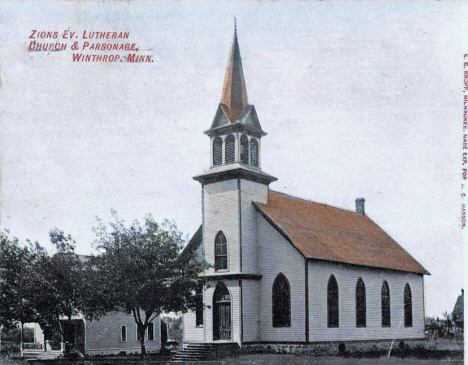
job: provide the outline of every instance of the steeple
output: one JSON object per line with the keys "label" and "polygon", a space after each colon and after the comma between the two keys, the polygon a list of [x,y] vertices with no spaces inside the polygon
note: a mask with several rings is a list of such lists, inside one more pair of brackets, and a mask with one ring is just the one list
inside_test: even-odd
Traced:
{"label": "steeple", "polygon": [[266,135],[261,126],[254,106],[248,103],[247,94],[237,34],[237,27],[235,22],[234,29],[234,36],[226,70],[221,100],[210,128],[205,132],[210,138],[210,144],[211,158],[210,169],[193,178],[203,184],[208,184],[235,179],[242,179],[267,185],[276,180],[276,178],[263,172],[261,168],[261,138]]}
{"label": "steeple", "polygon": [[204,132],[210,135],[222,128],[229,127],[235,125],[237,129],[245,127],[254,133],[264,136],[266,133],[262,129],[255,110],[254,106],[248,103],[247,93],[244,76],[240,51],[237,34],[237,27],[235,22],[233,41],[228,60],[222,93],[222,95],[219,106],[209,131]]}
{"label": "steeple", "polygon": [[220,103],[224,108],[225,113],[231,122],[235,122],[240,116],[248,104],[247,93],[243,71],[241,58],[237,35],[237,30],[236,21],[235,19],[234,36],[232,47],[230,53],[226,70],[222,95]]}

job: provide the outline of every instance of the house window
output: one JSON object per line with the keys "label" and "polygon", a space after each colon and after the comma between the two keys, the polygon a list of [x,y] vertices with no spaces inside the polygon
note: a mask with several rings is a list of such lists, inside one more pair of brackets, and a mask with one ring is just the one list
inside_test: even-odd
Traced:
{"label": "house window", "polygon": [[356,285],[356,327],[366,327],[366,292],[365,285],[362,279],[363,278],[359,278]]}
{"label": "house window", "polygon": [[287,278],[283,274],[279,274],[276,278],[273,284],[272,299],[273,327],[291,327],[291,314],[290,287]]}
{"label": "house window", "polygon": [[226,139],[225,148],[225,163],[227,164],[231,164],[235,162],[235,138],[233,135],[229,135]]}
{"label": "house window", "polygon": [[148,324],[147,331],[147,337],[148,341],[154,341],[154,324],[153,322],[149,322]]}
{"label": "house window", "polygon": [[328,327],[339,327],[339,295],[338,284],[333,274],[328,281],[327,296],[327,301],[328,323]]}
{"label": "house window", "polygon": [[222,163],[222,150],[223,142],[221,138],[220,137],[216,137],[213,143],[213,165],[216,166],[221,165]]}
{"label": "house window", "polygon": [[385,280],[382,285],[381,294],[381,299],[382,321],[382,327],[390,327],[391,325],[390,304],[390,293],[388,284]]}
{"label": "house window", "polygon": [[246,135],[242,135],[240,141],[240,157],[241,163],[246,164],[250,163],[249,162],[249,143],[248,138]]}
{"label": "house window", "polygon": [[251,165],[256,166],[260,165],[259,164],[258,151],[258,142],[256,139],[252,138],[250,142],[251,163]]}
{"label": "house window", "polygon": [[196,306],[195,310],[196,316],[196,326],[203,326],[203,287],[201,284],[196,290]]}
{"label": "house window", "polygon": [[215,242],[215,270],[225,270],[228,268],[227,263],[227,241],[225,235],[221,232],[219,232],[216,237]]}
{"label": "house window", "polygon": [[410,287],[408,283],[407,283],[404,290],[404,319],[405,327],[412,327],[413,323],[412,312],[412,296]]}
{"label": "house window", "polygon": [[127,340],[127,326],[123,325],[121,327],[121,342],[126,342]]}

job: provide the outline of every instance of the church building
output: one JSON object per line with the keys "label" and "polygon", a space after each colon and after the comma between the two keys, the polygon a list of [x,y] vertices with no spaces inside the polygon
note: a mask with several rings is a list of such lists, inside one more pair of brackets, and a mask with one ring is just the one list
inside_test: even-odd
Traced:
{"label": "church building", "polygon": [[430,273],[396,242],[365,213],[364,198],[356,199],[356,211],[351,211],[287,195],[270,189],[270,184],[278,179],[261,170],[261,138],[266,136],[254,106],[248,100],[236,30],[227,66],[221,100],[210,128],[204,133],[210,138],[211,154],[211,166],[202,174],[194,177],[202,186],[202,224],[184,251],[202,254],[212,266],[204,275],[206,282],[197,294],[201,303],[198,307],[184,315],[184,343],[233,343],[239,345],[269,343],[301,343],[420,339],[424,338],[424,275]]}

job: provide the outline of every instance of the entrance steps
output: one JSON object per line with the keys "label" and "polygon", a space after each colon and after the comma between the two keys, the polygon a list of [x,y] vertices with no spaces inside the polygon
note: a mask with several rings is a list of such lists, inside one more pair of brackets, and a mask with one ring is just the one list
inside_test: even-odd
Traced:
{"label": "entrance steps", "polygon": [[23,352],[22,356],[27,360],[50,360],[55,359],[63,355],[63,351],[57,351],[51,350],[53,351],[23,351]]}
{"label": "entrance steps", "polygon": [[178,363],[188,362],[205,361],[216,360],[224,357],[237,355],[239,347],[237,343],[188,343],[184,345],[183,349],[176,353],[172,358],[171,362],[180,362]]}

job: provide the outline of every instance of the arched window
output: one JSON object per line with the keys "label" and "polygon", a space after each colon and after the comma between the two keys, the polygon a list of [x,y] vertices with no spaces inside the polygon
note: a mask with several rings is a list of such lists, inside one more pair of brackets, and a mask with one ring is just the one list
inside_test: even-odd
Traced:
{"label": "arched window", "polygon": [[215,270],[224,270],[228,268],[227,263],[227,241],[225,235],[221,232],[219,232],[216,237],[215,242]]}
{"label": "arched window", "polygon": [[328,322],[328,327],[339,327],[339,291],[337,281],[333,274],[328,281],[327,298]]}
{"label": "arched window", "polygon": [[254,138],[252,138],[250,142],[251,163],[251,165],[256,166],[260,165],[259,164],[258,147],[258,141]]}
{"label": "arched window", "polygon": [[242,135],[240,141],[240,157],[241,163],[246,164],[250,163],[249,162],[249,143],[248,138],[246,135]]}
{"label": "arched window", "polygon": [[359,278],[356,285],[356,327],[366,327],[366,292],[365,285],[362,279],[363,278]]}
{"label": "arched window", "polygon": [[385,280],[382,285],[381,294],[381,300],[382,322],[382,327],[390,327],[391,325],[390,304],[390,293],[388,284]]}
{"label": "arched window", "polygon": [[412,327],[413,323],[412,316],[412,296],[410,287],[408,283],[407,283],[404,290],[404,317],[405,327]]}
{"label": "arched window", "polygon": [[204,322],[203,321],[203,309],[204,311],[203,304],[203,285],[199,285],[196,290],[196,305],[195,309],[196,317],[196,326],[202,326]]}
{"label": "arched window", "polygon": [[226,139],[225,146],[225,163],[228,164],[234,163],[235,159],[235,138],[233,135],[229,135]]}
{"label": "arched window", "polygon": [[291,313],[290,288],[289,283],[287,279],[283,274],[279,274],[276,278],[273,284],[272,297],[272,305],[273,323],[273,327],[291,327]]}
{"label": "arched window", "polygon": [[221,165],[222,163],[222,150],[223,142],[221,138],[220,137],[216,137],[213,143],[213,165],[216,166]]}

